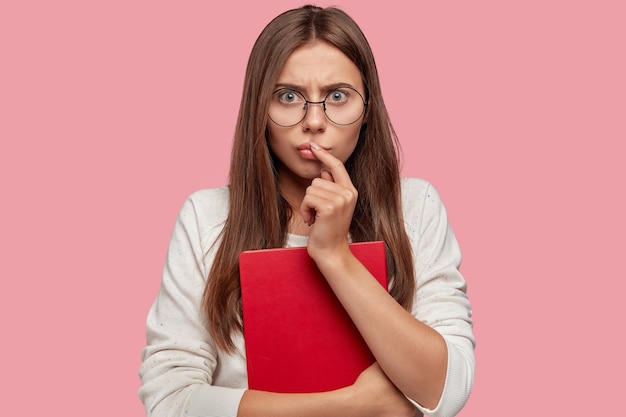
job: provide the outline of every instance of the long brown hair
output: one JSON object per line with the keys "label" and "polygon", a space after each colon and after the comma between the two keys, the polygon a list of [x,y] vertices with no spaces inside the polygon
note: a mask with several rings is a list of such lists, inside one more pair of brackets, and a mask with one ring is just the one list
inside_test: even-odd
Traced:
{"label": "long brown hair", "polygon": [[232,151],[229,178],[230,206],[214,262],[210,271],[202,302],[211,334],[218,346],[225,351],[234,351],[233,332],[243,330],[241,311],[238,256],[244,250],[281,247],[285,244],[291,210],[279,191],[276,167],[266,141],[267,111],[271,94],[284,63],[295,49],[313,41],[324,41],[341,50],[360,69],[367,92],[368,107],[357,145],[345,166],[359,194],[350,229],[352,242],[382,240],[386,242],[391,295],[406,309],[411,309],[415,284],[411,248],[404,226],[401,203],[398,152],[399,144],[383,102],[375,61],[368,42],[358,26],[346,13],[336,8],[321,8],[309,5],[280,14],[266,26],[255,43],[248,62]]}

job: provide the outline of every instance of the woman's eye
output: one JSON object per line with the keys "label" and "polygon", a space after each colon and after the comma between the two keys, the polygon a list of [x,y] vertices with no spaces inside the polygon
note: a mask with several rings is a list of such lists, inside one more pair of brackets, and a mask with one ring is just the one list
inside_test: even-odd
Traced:
{"label": "woman's eye", "polygon": [[293,91],[284,91],[278,93],[278,97],[280,101],[280,102],[289,104],[290,103],[295,103],[299,101],[300,101],[299,97],[297,93]]}
{"label": "woman's eye", "polygon": [[333,103],[340,103],[345,102],[348,98],[348,94],[342,91],[336,90],[338,91],[333,91],[327,96],[327,100],[328,100]]}

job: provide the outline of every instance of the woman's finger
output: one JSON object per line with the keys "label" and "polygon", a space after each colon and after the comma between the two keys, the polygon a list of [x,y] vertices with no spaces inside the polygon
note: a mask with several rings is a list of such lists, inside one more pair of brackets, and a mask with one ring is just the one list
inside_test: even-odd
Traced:
{"label": "woman's finger", "polygon": [[321,178],[329,181],[334,182],[334,179],[330,171],[323,169],[321,172]]}
{"label": "woman's finger", "polygon": [[[332,176],[334,183],[353,186],[351,180],[341,160],[340,160],[314,142],[310,142],[312,151],[317,159],[326,167],[326,171]],[[324,175],[324,169],[321,174]]]}

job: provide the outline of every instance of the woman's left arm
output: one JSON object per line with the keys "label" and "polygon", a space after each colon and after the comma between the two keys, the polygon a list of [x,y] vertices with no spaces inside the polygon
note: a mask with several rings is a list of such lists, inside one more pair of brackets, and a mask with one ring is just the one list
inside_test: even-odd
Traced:
{"label": "woman's left arm", "polygon": [[393,299],[350,252],[346,236],[356,197],[356,192],[342,163],[321,149],[315,153],[328,169],[321,178],[314,181],[303,201],[303,213],[309,213],[308,221],[313,224],[309,240],[309,252],[364,338],[380,366],[395,385],[423,411],[432,416],[449,416],[458,413],[467,399],[473,383],[474,358],[473,353],[474,340],[471,329],[471,308],[465,292],[465,282],[458,270],[460,255],[456,241],[449,227],[444,207],[435,190],[424,182],[416,184],[420,195],[413,203],[418,205],[419,222],[411,226],[412,219],[407,220],[408,225],[418,230],[410,230],[416,262],[417,290],[415,296],[413,312],[408,312]]}

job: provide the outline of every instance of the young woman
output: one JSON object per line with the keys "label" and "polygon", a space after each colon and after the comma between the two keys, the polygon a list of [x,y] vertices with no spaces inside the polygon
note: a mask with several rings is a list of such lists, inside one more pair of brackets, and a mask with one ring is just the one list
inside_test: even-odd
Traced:
{"label": "young woman", "polygon": [[[291,416],[377,416],[454,416],[465,404],[473,383],[474,364],[471,308],[465,292],[466,284],[458,270],[460,254],[438,194],[427,182],[417,179],[400,179],[396,151],[396,138],[384,105],[374,59],[368,44],[356,23],[339,9],[307,6],[280,14],[262,31],[250,55],[233,147],[229,187],[197,191],[184,203],[172,235],[162,285],[147,321],[147,345],[142,354],[140,395],[149,416]],[[328,392],[303,394],[274,393],[248,390],[238,274],[238,256],[243,250],[304,245],[369,346],[376,360],[351,386]],[[349,251],[349,242],[382,240],[386,243],[390,285],[387,293]]]}

